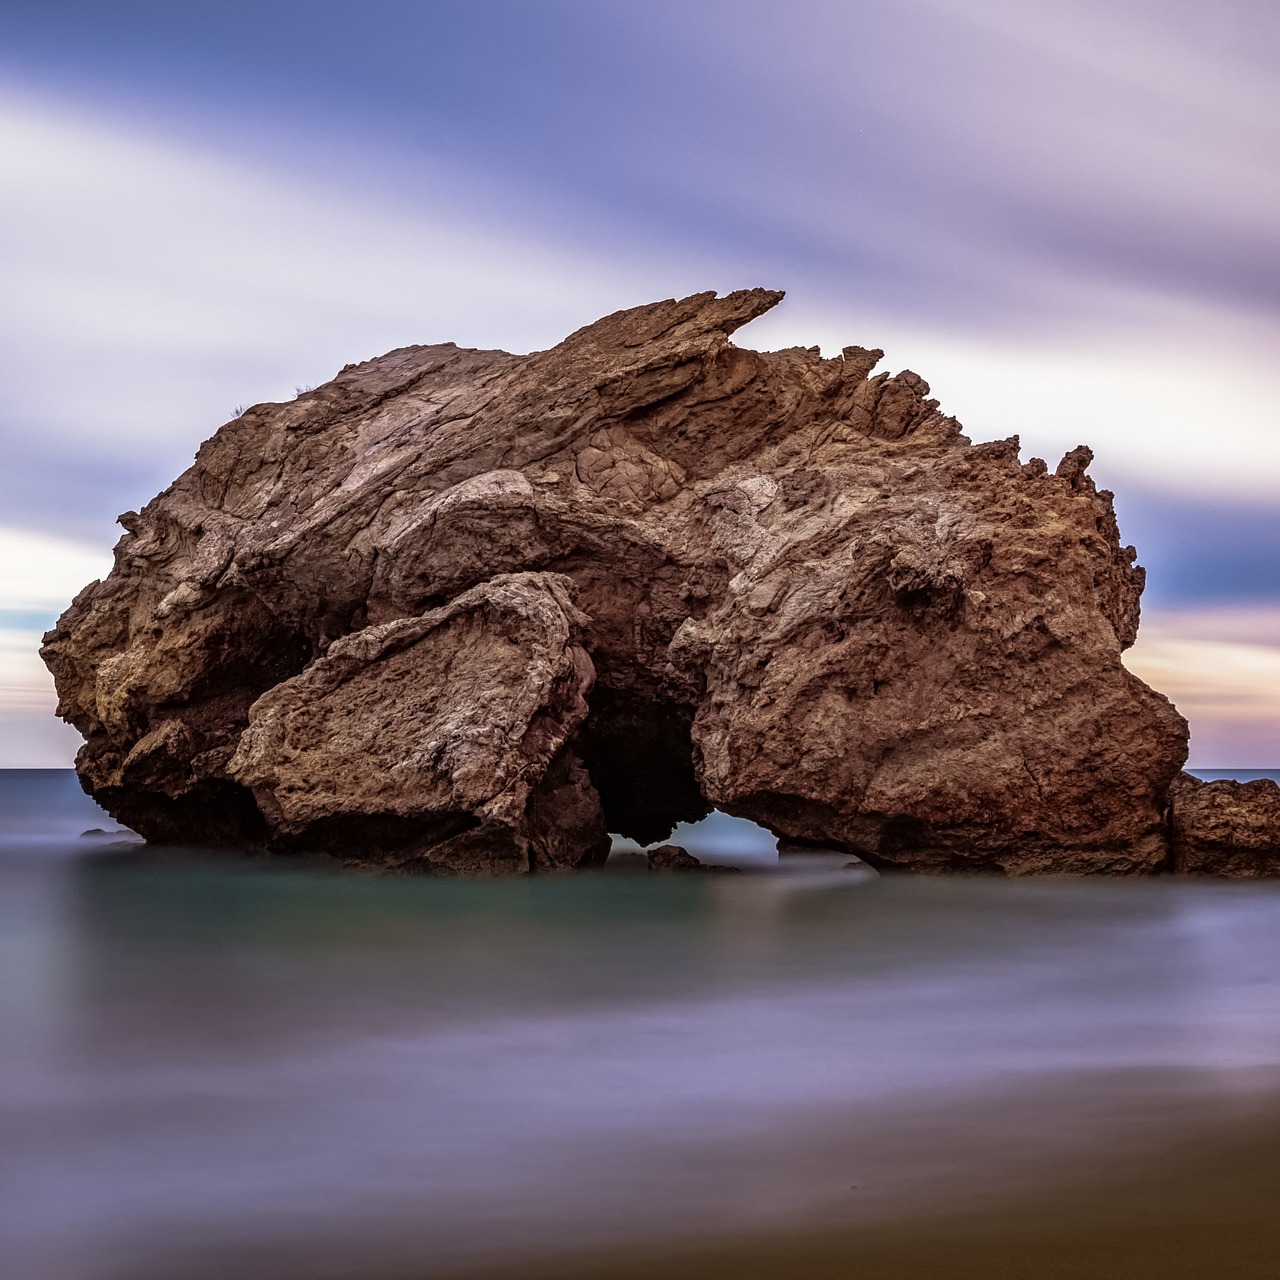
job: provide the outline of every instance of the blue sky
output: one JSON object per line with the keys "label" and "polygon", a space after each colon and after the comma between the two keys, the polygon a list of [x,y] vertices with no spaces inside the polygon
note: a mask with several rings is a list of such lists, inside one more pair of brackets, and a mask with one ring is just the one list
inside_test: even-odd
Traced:
{"label": "blue sky", "polygon": [[1054,457],[1083,440],[1096,448],[1095,476],[1117,491],[1123,531],[1151,572],[1145,626],[1131,664],[1191,716],[1195,763],[1222,767],[1280,764],[1280,153],[1280,10],[1269,0],[1229,0],[1211,8],[1175,0],[896,0],[892,3],[618,2],[275,4],[8,3],[0,11],[0,268],[0,422],[6,457],[0,490],[0,764],[68,762],[76,737],[53,722],[31,639],[82,580],[101,571],[116,515],[162,488],[237,404],[287,397],[351,361],[415,340],[536,350],[601,313],[661,296],[758,284],[789,290],[785,305],[740,335],[748,345],[881,345],[891,366],[918,369],[975,440],[1021,432],[1025,452]]}

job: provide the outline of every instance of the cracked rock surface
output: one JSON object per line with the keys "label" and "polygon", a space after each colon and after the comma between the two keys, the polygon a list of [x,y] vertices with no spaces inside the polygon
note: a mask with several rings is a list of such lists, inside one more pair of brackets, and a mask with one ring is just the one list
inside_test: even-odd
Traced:
{"label": "cracked rock surface", "polygon": [[126,513],[113,573],[82,591],[45,642],[65,716],[87,739],[76,764],[86,788],[114,816],[152,840],[314,849],[403,870],[487,874],[588,866],[606,856],[609,830],[650,844],[715,807],[756,821],[790,840],[845,850],[882,869],[1143,872],[1168,862],[1168,791],[1186,756],[1187,727],[1174,708],[1120,663],[1136,634],[1143,573],[1119,538],[1110,498],[1088,478],[1089,450],[1073,449],[1056,469],[1019,461],[1017,439],[972,445],[915,373],[873,374],[880,353],[852,346],[831,360],[814,348],[761,353],[734,346],[728,336],[782,297],[758,288],[720,298],[708,293],[619,312],[527,357],[444,345],[407,347],[353,367],[290,403],[256,405],[204,443],[193,466],[140,513]]}

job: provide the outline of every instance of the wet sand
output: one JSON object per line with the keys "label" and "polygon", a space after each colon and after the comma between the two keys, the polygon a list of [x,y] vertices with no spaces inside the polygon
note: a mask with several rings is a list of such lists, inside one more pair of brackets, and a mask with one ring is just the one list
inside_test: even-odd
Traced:
{"label": "wet sand", "polygon": [[[975,1161],[972,1186],[920,1186],[918,1199],[823,1215],[793,1227],[640,1248],[622,1248],[464,1273],[482,1280],[790,1280],[1267,1280],[1280,1275],[1280,1095],[1243,1098],[1225,1113],[1218,1102],[1188,1099],[1170,1124],[1184,1135],[1166,1146],[1148,1132],[1144,1116],[1114,1145],[1068,1156],[1053,1177],[1029,1151],[1022,1187],[1008,1162],[998,1172],[984,1165],[980,1140],[968,1153]],[[983,1122],[975,1120],[972,1144]]]}

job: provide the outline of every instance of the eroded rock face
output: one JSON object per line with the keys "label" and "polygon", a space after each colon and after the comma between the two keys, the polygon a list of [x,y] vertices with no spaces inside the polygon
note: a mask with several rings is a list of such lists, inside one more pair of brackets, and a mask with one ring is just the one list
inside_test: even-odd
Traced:
{"label": "eroded rock face", "polygon": [[1166,794],[1186,755],[1186,725],[1171,705],[1125,669],[1119,655],[1135,638],[1143,573],[1119,539],[1110,499],[1087,478],[1088,449],[1073,450],[1052,475],[1041,461],[1019,464],[1017,439],[972,446],[914,373],[872,375],[879,353],[852,346],[831,360],[808,348],[761,354],[731,345],[729,335],[782,296],[752,289],[720,299],[709,293],[614,314],[529,357],[440,346],[406,348],[354,367],[289,404],[255,406],[203,445],[192,468],[125,524],[112,575],[80,593],[44,646],[66,717],[87,737],[77,765],[86,787],[115,816],[152,839],[310,847],[406,868],[484,872],[581,866],[601,859],[606,828],[649,844],[714,807],[757,820],[785,838],[845,849],[882,868],[1149,871],[1167,860]]}
{"label": "eroded rock face", "polygon": [[1280,877],[1280,787],[1273,780],[1261,779],[1244,782],[1228,780],[1205,782],[1188,774],[1180,774],[1171,788],[1172,837],[1174,869],[1187,874],[1257,877]]}
{"label": "eroded rock face", "polygon": [[571,868],[605,860],[610,843],[596,795],[569,744],[587,715],[594,668],[578,637],[587,620],[572,603],[572,582],[556,574],[498,575],[421,616],[372,625],[339,640],[298,675],[269,689],[250,707],[247,727],[225,772],[251,790],[277,842],[333,848],[345,838],[368,856],[376,852],[394,866],[485,873]]}

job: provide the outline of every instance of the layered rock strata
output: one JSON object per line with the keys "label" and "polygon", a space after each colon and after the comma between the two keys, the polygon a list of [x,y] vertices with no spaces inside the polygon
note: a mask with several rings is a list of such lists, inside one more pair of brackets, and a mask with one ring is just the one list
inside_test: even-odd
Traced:
{"label": "layered rock strata", "polygon": [[1167,793],[1186,756],[1186,723],[1120,662],[1136,635],[1144,573],[1119,538],[1110,498],[1087,477],[1088,449],[1073,449],[1052,472],[1037,458],[1021,464],[1017,439],[972,445],[915,373],[873,374],[880,352],[852,346],[828,360],[815,348],[760,353],[732,345],[729,335],[782,297],[760,289],[662,302],[607,316],[548,351],[523,356],[444,345],[409,347],[352,367],[290,403],[256,405],[213,435],[188,471],[140,513],[126,513],[112,573],[79,595],[44,644],[66,717],[87,739],[76,764],[86,788],[117,818],[153,840],[314,849],[410,869],[481,873],[588,866],[604,856],[607,830],[650,844],[714,807],[758,821],[785,839],[843,849],[882,869],[1144,872],[1168,861]]}

